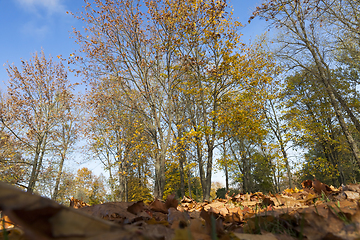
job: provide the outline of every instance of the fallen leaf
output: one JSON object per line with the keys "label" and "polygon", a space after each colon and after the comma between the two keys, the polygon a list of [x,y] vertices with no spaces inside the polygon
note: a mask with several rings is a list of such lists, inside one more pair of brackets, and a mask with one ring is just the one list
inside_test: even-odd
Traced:
{"label": "fallen leaf", "polygon": [[179,203],[178,200],[175,199],[175,194],[170,195],[168,196],[166,201],[165,204],[165,205],[167,209],[171,208],[175,208],[176,209]]}
{"label": "fallen leaf", "polygon": [[348,185],[347,185],[343,187],[343,191],[351,191],[360,193],[360,184],[350,184]]}
{"label": "fallen leaf", "polygon": [[76,199],[73,197],[71,197],[70,200],[70,207],[72,207],[76,209],[82,208],[84,207],[91,206],[85,202],[82,201],[78,199]]}
{"label": "fallen leaf", "polygon": [[270,206],[270,205],[274,206],[275,205],[274,201],[273,201],[268,197],[263,197],[262,204],[262,205],[266,206]]}
{"label": "fallen leaf", "polygon": [[240,207],[235,207],[237,208],[228,208],[228,212],[229,212],[225,217],[225,221],[228,222],[241,222],[242,220],[242,209],[241,211]]}
{"label": "fallen leaf", "polygon": [[217,214],[214,214],[216,213],[210,211],[208,212],[204,209],[203,208],[200,214],[200,215],[205,221],[205,225],[207,230],[209,234],[214,234],[214,233],[218,235],[222,234],[224,231],[223,227],[222,220],[221,218],[217,218]]}
{"label": "fallen leaf", "polygon": [[15,224],[10,220],[8,216],[4,215],[0,210],[0,216],[3,216],[0,219],[0,230],[4,229],[13,228],[15,227]]}
{"label": "fallen leaf", "polygon": [[234,234],[238,239],[245,240],[277,240],[277,238],[271,233],[267,233],[263,235],[250,234],[240,233],[234,233]]}
{"label": "fallen leaf", "polygon": [[358,192],[350,191],[344,191],[345,195],[346,195],[347,199],[352,200],[359,200],[360,196],[360,194]]}
{"label": "fallen leaf", "polygon": [[25,236],[24,231],[19,228],[11,228],[9,229],[4,229],[0,230],[0,240],[24,240],[25,238]]}
{"label": "fallen leaf", "polygon": [[144,239],[139,232],[134,231],[129,231],[122,227],[101,219],[93,217],[82,212],[79,210],[87,208],[76,209],[70,208],[60,205],[49,199],[41,197],[37,195],[24,192],[10,185],[0,182],[0,209],[17,225],[21,226],[21,229],[24,233],[25,239],[66,239],[70,240],[81,239],[91,240],[104,239],[113,240],[118,239],[118,236],[123,236],[129,239]]}
{"label": "fallen leaf", "polygon": [[168,209],[165,204],[161,201],[155,198],[155,199],[149,206],[150,210],[163,213],[167,214],[168,213]]}
{"label": "fallen leaf", "polygon": [[303,189],[307,188],[311,188],[313,183],[312,180],[306,180],[301,183]]}
{"label": "fallen leaf", "polygon": [[312,187],[313,187],[315,192],[319,194],[331,192],[332,191],[330,187],[327,185],[315,179],[315,180],[312,181]]}
{"label": "fallen leaf", "polygon": [[128,211],[128,208],[133,205],[133,203],[119,202],[107,202],[109,203],[100,204],[84,208],[81,208],[77,210],[91,215],[102,219],[113,221],[117,223],[123,223],[128,224],[140,219],[145,220],[152,218],[149,214],[144,211],[140,212],[139,211],[136,215]]}
{"label": "fallen leaf", "polygon": [[185,212],[181,212],[175,209],[175,208],[171,208],[167,211],[169,211],[167,221],[171,224],[176,221],[181,221],[188,222],[186,221],[190,220],[190,216]]}
{"label": "fallen leaf", "polygon": [[127,211],[135,215],[136,215],[141,212],[144,211],[145,207],[144,209],[145,206],[143,202],[144,201],[139,201],[131,205],[127,208]]}

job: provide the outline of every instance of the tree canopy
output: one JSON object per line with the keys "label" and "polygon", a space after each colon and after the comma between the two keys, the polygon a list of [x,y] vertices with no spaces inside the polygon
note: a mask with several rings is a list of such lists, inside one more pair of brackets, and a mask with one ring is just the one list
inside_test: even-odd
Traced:
{"label": "tree canopy", "polygon": [[[287,188],[294,189],[304,180],[316,179],[330,185],[355,183],[359,180],[360,156],[359,87],[359,2],[348,0],[263,0],[249,19],[259,18],[268,21],[270,34],[265,34],[246,44],[241,35],[243,25],[234,18],[230,3],[226,0],[139,0],[93,1],[85,0],[85,6],[80,13],[71,13],[85,28],[72,30],[79,47],[68,57],[51,58],[42,51],[34,54],[29,60],[22,60],[20,66],[7,65],[8,79],[7,88],[0,96],[0,179],[32,192],[36,192],[63,203],[71,194],[93,204],[108,201],[131,201],[165,199],[168,194],[175,194],[177,199],[186,196],[198,200],[207,200],[227,193],[265,191],[279,192]],[[80,155],[103,168],[103,175],[97,177],[90,168],[81,168],[75,173],[69,168]],[[90,86],[80,94],[68,80],[68,71],[74,72],[79,80]],[[213,183],[214,170],[224,173],[225,187]]]}

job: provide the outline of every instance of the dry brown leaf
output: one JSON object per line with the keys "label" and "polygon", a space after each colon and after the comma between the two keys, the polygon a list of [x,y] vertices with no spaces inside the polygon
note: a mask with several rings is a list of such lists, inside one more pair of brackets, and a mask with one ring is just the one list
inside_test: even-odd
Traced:
{"label": "dry brown leaf", "polygon": [[3,216],[0,219],[0,230],[4,229],[13,228],[15,227],[15,224],[10,220],[8,216],[4,215],[0,210],[0,216]]}
{"label": "dry brown leaf", "polygon": [[[10,228],[6,229],[0,230],[0,240],[25,240],[25,234],[23,230],[19,228]],[[4,232],[5,230],[6,232],[6,233]]]}
{"label": "dry brown leaf", "polygon": [[[32,194],[24,192],[14,187],[4,183],[0,183],[0,208],[13,222],[21,227],[27,239],[58,239],[63,238],[68,240],[83,239],[90,240],[103,239],[116,240],[120,235],[127,239],[142,239],[138,232],[131,232],[121,227],[110,222],[93,217],[83,213],[79,210],[62,206],[51,200]],[[110,236],[104,238],[105,234]]]}
{"label": "dry brown leaf", "polygon": [[84,212],[93,216],[104,219],[112,221],[119,223],[124,223],[126,224],[131,223],[135,221],[142,220],[146,220],[151,218],[151,216],[147,213],[145,211],[139,212],[136,215],[128,211],[128,208],[133,205],[133,203],[119,202],[108,202],[110,203],[106,203],[78,209],[78,211]]}
{"label": "dry brown leaf", "polygon": [[160,212],[166,214],[168,213],[168,209],[165,204],[161,201],[155,198],[155,200],[149,205],[149,209],[153,211]]}
{"label": "dry brown leaf", "polygon": [[301,183],[303,189],[309,188],[313,187],[311,186],[313,185],[312,180],[306,180]]}
{"label": "dry brown leaf", "polygon": [[89,206],[91,206],[85,202],[82,201],[78,199],[76,199],[73,197],[71,197],[70,200],[70,207],[77,209]]}
{"label": "dry brown leaf", "polygon": [[360,196],[360,194],[358,192],[352,191],[344,191],[345,195],[346,195],[347,199],[352,200],[359,200]]}
{"label": "dry brown leaf", "polygon": [[217,202],[213,202],[205,206],[204,205],[204,210],[207,211],[215,213],[217,216],[220,215],[224,217],[228,214],[228,210],[225,206],[225,204],[224,202],[220,202],[216,201]]}
{"label": "dry brown leaf", "polygon": [[156,224],[158,225],[145,225],[143,228],[143,233],[151,239],[157,239],[172,240],[174,237],[174,230],[169,228],[164,225],[160,224]]}
{"label": "dry brown leaf", "polygon": [[191,211],[193,212],[188,212],[191,219],[200,219],[200,211]]}
{"label": "dry brown leaf", "polygon": [[269,197],[265,197],[264,195],[262,202],[262,205],[267,206],[271,206],[269,205],[275,206],[275,204],[273,200],[272,201]]}
{"label": "dry brown leaf", "polygon": [[315,180],[312,181],[312,187],[313,187],[315,192],[319,194],[332,192],[331,188],[327,185],[315,179]]}
{"label": "dry brown leaf", "polygon": [[[352,217],[357,215],[358,213],[360,218],[359,208],[356,204],[349,201],[345,201],[338,203],[324,203],[317,206],[311,207],[307,209],[299,212],[302,220],[303,218],[304,224],[301,229],[306,237],[310,239],[359,239],[360,235],[359,234],[360,227]],[[300,226],[296,229],[300,230]]]}
{"label": "dry brown leaf", "polygon": [[243,201],[242,200],[241,205],[246,206],[250,206],[251,207],[256,205],[260,202],[254,201]]}
{"label": "dry brown leaf", "polygon": [[181,201],[181,203],[195,203],[195,200],[192,199],[186,196],[185,195]]}
{"label": "dry brown leaf", "polygon": [[141,212],[145,210],[145,206],[143,202],[144,201],[139,201],[131,205],[127,208],[127,211],[135,215],[136,215]]}
{"label": "dry brown leaf", "polygon": [[168,218],[167,214],[160,212],[152,212],[152,215],[155,220],[160,221],[167,221],[167,216]]}
{"label": "dry brown leaf", "polygon": [[350,185],[345,185],[347,186],[343,187],[343,191],[351,191],[360,193],[360,184],[348,184]]}
{"label": "dry brown leaf", "polygon": [[171,224],[176,221],[182,221],[187,222],[190,218],[190,216],[185,212],[181,212],[177,210],[174,208],[169,208],[169,212],[167,220],[169,223],[170,224]]}
{"label": "dry brown leaf", "polygon": [[170,195],[168,196],[166,201],[165,204],[165,205],[167,209],[171,208],[175,208],[176,209],[179,203],[178,200],[175,199],[175,194]]}
{"label": "dry brown leaf", "polygon": [[287,234],[274,234],[277,240],[297,240],[300,238],[296,238]]}
{"label": "dry brown leaf", "polygon": [[179,223],[179,227],[178,225],[175,229],[175,237],[171,240],[210,240],[212,239],[210,235],[208,234],[207,233],[205,228],[202,224],[201,220],[199,219],[192,219],[190,222],[190,226],[189,226],[185,223],[181,221]]}
{"label": "dry brown leaf", "polygon": [[277,238],[271,233],[267,233],[263,235],[250,234],[240,233],[234,233],[234,234],[238,239],[245,240],[277,240]]}
{"label": "dry brown leaf", "polygon": [[331,206],[329,207],[339,211],[343,212],[343,213],[348,215],[352,215],[356,214],[359,208],[358,209],[358,205],[356,202],[347,200],[343,200],[345,201],[339,201],[335,203],[335,202],[328,203],[328,206]]}
{"label": "dry brown leaf", "polygon": [[241,222],[242,220],[243,215],[242,211],[240,207],[235,207],[237,208],[228,208],[228,212],[229,212],[225,217],[225,221],[228,222]]}
{"label": "dry brown leaf", "polygon": [[210,212],[205,211],[203,208],[200,214],[200,215],[205,221],[205,225],[207,230],[209,234],[211,234],[215,227],[215,232],[219,235],[223,234],[224,230],[222,220],[221,218],[217,218],[217,214],[213,213],[215,212],[208,211]]}

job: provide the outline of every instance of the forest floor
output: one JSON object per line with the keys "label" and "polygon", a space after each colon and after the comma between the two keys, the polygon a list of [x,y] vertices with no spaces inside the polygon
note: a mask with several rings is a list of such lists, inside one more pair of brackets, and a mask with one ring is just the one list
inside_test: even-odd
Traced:
{"label": "forest floor", "polygon": [[303,189],[288,189],[279,194],[265,194],[260,192],[248,194],[239,194],[235,196],[226,196],[226,199],[217,199],[210,202],[197,202],[185,196],[179,203],[171,194],[165,202],[155,199],[150,205],[142,202],[112,202],[91,206],[72,198],[71,207],[66,207],[48,199],[35,195],[31,195],[4,183],[0,183],[0,209],[2,213],[0,239],[41,239],[92,240],[105,239],[109,240],[122,239],[163,239],[184,240],[189,239],[198,240],[221,240],[240,239],[253,240],[298,239],[360,239],[360,185],[349,185],[338,188],[330,187],[316,180],[309,180],[302,183]]}

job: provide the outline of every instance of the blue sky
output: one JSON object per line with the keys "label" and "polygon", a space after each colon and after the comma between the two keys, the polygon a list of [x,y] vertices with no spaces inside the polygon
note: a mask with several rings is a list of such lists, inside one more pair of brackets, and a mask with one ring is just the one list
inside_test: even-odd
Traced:
{"label": "blue sky", "polygon": [[[50,54],[57,61],[56,55],[60,55],[67,57],[77,49],[77,46],[72,38],[72,27],[79,29],[83,27],[82,23],[66,12],[68,11],[75,12],[81,11],[84,4],[83,0],[0,0],[0,31],[1,35],[0,40],[0,92],[6,92],[5,86],[8,78],[5,68],[3,64],[14,64],[19,67],[21,59],[26,60],[30,59],[32,54],[37,51],[39,52],[43,49],[47,56]],[[262,0],[232,0],[231,4],[234,9],[234,15],[241,23],[246,24],[252,12]],[[244,27],[241,31],[245,43],[266,31],[266,22],[255,20],[248,26]],[[225,182],[220,172],[213,177],[213,181]],[[70,81],[75,82],[82,80],[69,75]],[[91,170],[98,169],[97,165],[88,166]]]}
{"label": "blue sky", "polygon": [[[75,50],[77,46],[72,38],[72,27],[74,26],[78,29],[82,29],[82,23],[66,13],[67,11],[76,12],[81,11],[84,4],[83,0],[0,0],[0,31],[1,35],[0,40],[0,88],[4,93],[4,84],[6,84],[8,77],[3,64],[9,63],[10,64],[14,63],[18,67],[21,59],[28,60],[34,52],[43,50],[48,57],[49,54],[56,58],[57,54],[66,57]],[[234,6],[234,15],[239,18],[240,22],[246,23],[252,11],[261,0],[232,0],[231,4]],[[256,35],[263,33],[267,27],[263,21],[255,21],[241,30],[245,43],[250,38],[254,39]],[[70,79],[75,82],[78,79]]]}

